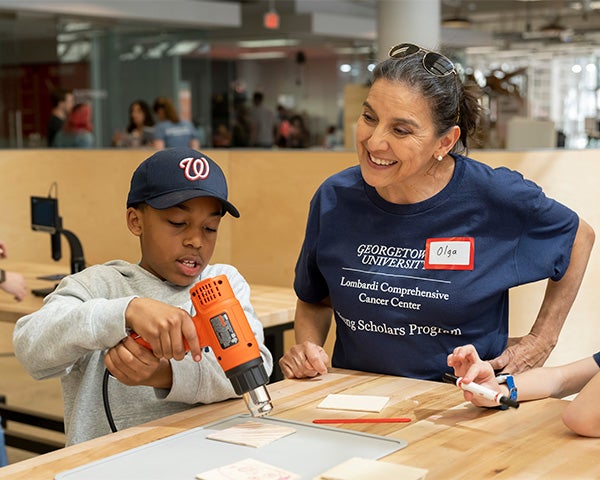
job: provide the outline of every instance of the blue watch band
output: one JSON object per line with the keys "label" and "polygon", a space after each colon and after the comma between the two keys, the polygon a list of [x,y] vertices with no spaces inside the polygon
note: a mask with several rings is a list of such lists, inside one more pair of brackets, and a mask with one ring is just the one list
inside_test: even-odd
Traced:
{"label": "blue watch band", "polygon": [[509,393],[509,398],[512,400],[517,401],[518,397],[518,391],[514,381],[514,377],[509,374],[501,374],[501,375],[496,376],[498,383],[506,383]]}

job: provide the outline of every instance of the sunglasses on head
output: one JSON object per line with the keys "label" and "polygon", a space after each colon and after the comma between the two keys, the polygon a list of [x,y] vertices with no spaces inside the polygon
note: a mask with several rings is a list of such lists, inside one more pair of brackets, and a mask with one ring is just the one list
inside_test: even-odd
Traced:
{"label": "sunglasses on head", "polygon": [[394,58],[404,58],[422,52],[426,52],[422,59],[422,63],[427,72],[437,77],[444,77],[452,73],[456,73],[455,67],[452,61],[443,55],[439,53],[424,49],[416,45],[408,43],[402,43],[391,48],[389,52],[389,57]]}

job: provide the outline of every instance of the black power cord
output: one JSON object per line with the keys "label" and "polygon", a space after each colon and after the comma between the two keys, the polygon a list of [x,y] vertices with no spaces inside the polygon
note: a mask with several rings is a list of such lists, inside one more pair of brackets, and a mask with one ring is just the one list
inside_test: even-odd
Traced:
{"label": "black power cord", "polygon": [[114,422],[109,402],[108,389],[108,383],[111,375],[108,369],[105,369],[103,378],[102,391],[103,401],[105,413],[110,427],[112,432],[117,432],[117,428]]}

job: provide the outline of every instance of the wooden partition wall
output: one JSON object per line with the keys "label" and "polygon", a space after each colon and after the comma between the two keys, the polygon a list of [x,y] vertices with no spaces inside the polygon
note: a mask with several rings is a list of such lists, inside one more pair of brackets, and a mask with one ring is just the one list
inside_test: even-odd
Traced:
{"label": "wooden partition wall", "polygon": [[[2,210],[0,236],[8,245],[10,257],[14,259],[50,263],[50,239],[47,233],[32,231],[30,227],[30,196],[46,196],[56,182],[59,206],[64,228],[73,231],[82,242],[87,263],[94,264],[117,258],[134,262],[139,260],[138,241],[128,231],[125,223],[126,199],[131,176],[137,165],[153,152],[145,150],[114,150],[0,150],[0,203]],[[251,282],[290,286],[295,258],[300,247],[310,198],[322,179],[356,162],[353,153],[331,152],[229,150],[223,149],[204,152],[222,167],[228,180],[230,199],[241,211],[241,218],[224,217],[213,261],[236,264]],[[68,269],[68,245],[63,238],[63,258],[58,265]]]}
{"label": "wooden partition wall", "polygon": [[[65,227],[75,232],[82,242],[87,262],[93,264],[117,258],[135,262],[139,259],[137,239],[128,232],[125,222],[125,203],[131,175],[136,166],[153,152],[145,150],[113,150],[0,150],[0,206],[1,210],[0,239],[6,241],[11,259],[51,263],[49,234],[30,230],[29,196],[46,196],[53,182],[57,182],[60,213]],[[228,179],[231,200],[241,212],[241,218],[224,217],[213,262],[222,262],[234,264],[250,282],[286,286],[292,286],[295,261],[302,241],[309,201],[316,188],[328,176],[357,162],[355,152],[264,150],[223,150],[206,151],[223,169]],[[600,174],[600,150],[550,150],[525,152],[483,151],[470,152],[472,157],[494,166],[505,166],[519,171],[542,186],[547,194],[573,208],[600,233],[600,204],[596,184]],[[570,341],[566,345],[582,345],[577,351],[559,345],[551,358],[557,361],[600,351],[600,329],[596,318],[600,309],[600,296],[595,292],[600,284],[600,259],[595,248],[581,291],[561,336]],[[543,285],[539,283],[517,288],[511,296],[511,331],[514,336],[527,331],[535,318],[543,293]],[[68,248],[63,240],[63,259],[57,265],[57,271],[68,271]]]}

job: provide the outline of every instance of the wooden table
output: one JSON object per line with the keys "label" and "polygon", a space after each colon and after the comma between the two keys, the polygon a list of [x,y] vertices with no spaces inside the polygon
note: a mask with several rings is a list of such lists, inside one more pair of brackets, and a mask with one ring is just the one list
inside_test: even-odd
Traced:
{"label": "wooden table", "polygon": [[[570,432],[561,422],[560,413],[567,402],[561,400],[549,399],[525,403],[517,410],[512,409],[505,411],[482,409],[464,403],[461,392],[453,385],[396,377],[332,369],[326,376],[307,380],[286,380],[270,385],[269,389],[275,406],[272,416],[297,421],[310,422],[317,417],[378,417],[406,416],[412,419],[411,423],[338,425],[343,428],[403,439],[409,446],[385,457],[386,461],[428,469],[427,479],[568,479],[600,479],[600,440],[580,437]],[[198,407],[181,413],[40,456],[0,469],[0,478],[31,480],[53,478],[55,474],[177,433],[246,411],[241,399]],[[318,409],[317,405],[328,393],[363,394],[390,396],[390,400],[381,413],[373,414]]]}

